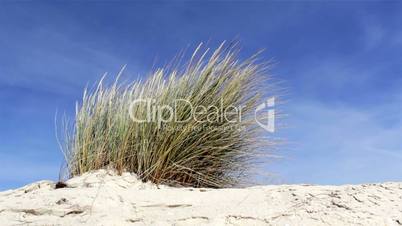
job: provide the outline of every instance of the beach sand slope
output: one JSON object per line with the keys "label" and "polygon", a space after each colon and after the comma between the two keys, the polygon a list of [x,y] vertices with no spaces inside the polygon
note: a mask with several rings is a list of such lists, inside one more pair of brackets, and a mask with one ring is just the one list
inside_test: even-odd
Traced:
{"label": "beach sand slope", "polygon": [[0,192],[0,225],[103,225],[107,226],[136,225],[260,225],[297,226],[304,225],[308,226],[319,225],[377,225],[397,226],[402,225],[402,183],[391,183],[336,186],[290,185],[257,186],[248,188],[230,189],[176,188],[155,185],[141,182],[134,174],[126,173],[120,176],[111,171],[99,170],[66,181],[67,187],[55,189],[55,183],[50,181],[42,181],[28,185],[18,189]]}

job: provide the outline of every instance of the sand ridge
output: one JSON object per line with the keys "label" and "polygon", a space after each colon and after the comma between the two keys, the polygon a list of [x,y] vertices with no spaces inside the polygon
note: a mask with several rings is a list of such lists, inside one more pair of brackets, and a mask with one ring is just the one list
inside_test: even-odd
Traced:
{"label": "sand ridge", "polygon": [[393,182],[377,184],[347,185],[339,186],[281,185],[258,186],[247,188],[213,189],[199,188],[177,188],[140,182],[134,174],[124,173],[120,176],[109,170],[97,170],[68,180],[66,188],[55,189],[55,182],[47,181],[41,181],[13,190],[0,192],[0,225],[139,225],[276,225],[280,226],[305,225],[380,225],[395,226],[402,225],[402,183]]}

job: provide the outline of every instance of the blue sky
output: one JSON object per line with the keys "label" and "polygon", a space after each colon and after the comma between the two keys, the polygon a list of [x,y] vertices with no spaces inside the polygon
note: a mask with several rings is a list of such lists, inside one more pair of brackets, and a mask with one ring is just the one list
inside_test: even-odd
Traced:
{"label": "blue sky", "polygon": [[127,64],[126,78],[135,79],[142,76],[156,65],[164,65],[185,47],[194,48],[200,41],[208,41],[212,47],[224,40],[240,39],[243,51],[241,56],[247,56],[260,49],[267,50],[261,55],[265,60],[274,59],[277,63],[271,72],[287,91],[285,97],[286,103],[281,106],[287,117],[280,123],[285,126],[275,135],[287,139],[287,144],[278,150],[284,158],[265,167],[266,171],[275,174],[274,180],[278,183],[307,183],[330,184],[402,181],[402,5],[397,2],[290,2],[193,2],[155,3],[137,2],[119,2],[64,3],[4,2],[0,4],[0,190],[17,187],[41,179],[57,179],[62,157],[55,138],[54,119],[56,109],[71,115],[76,100],[80,99],[84,86],[98,80],[103,73],[116,74],[122,65]]}

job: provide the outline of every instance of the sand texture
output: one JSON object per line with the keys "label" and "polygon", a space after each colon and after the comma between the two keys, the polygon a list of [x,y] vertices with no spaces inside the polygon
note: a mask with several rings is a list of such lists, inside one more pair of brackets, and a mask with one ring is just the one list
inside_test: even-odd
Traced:
{"label": "sand texture", "polygon": [[125,173],[121,176],[117,176],[113,171],[99,170],[66,181],[67,187],[55,189],[55,182],[47,181],[42,181],[28,185],[18,189],[0,192],[0,225],[114,225],[118,226],[123,225],[276,225],[281,226],[304,225],[308,226],[317,225],[402,225],[402,183],[391,183],[336,186],[290,185],[275,185],[233,189],[174,188],[165,186],[159,186],[139,181],[134,174]]}

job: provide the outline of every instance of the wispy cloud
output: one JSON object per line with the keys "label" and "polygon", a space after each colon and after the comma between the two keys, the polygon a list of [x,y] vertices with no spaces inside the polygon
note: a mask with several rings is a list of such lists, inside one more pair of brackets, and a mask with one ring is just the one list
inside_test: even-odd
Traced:
{"label": "wispy cloud", "polygon": [[331,183],[353,183],[376,182],[390,180],[402,180],[402,176],[396,172],[402,172],[402,166],[400,162],[402,158],[402,141],[399,137],[402,132],[402,121],[395,115],[387,115],[387,112],[395,112],[395,103],[400,103],[401,100],[390,100],[390,103],[377,103],[375,107],[368,109],[349,106],[323,104],[315,101],[300,101],[291,105],[287,110],[291,114],[288,119],[289,127],[286,132],[289,140],[288,150],[283,153],[285,160],[278,163],[270,169],[282,173],[283,179],[288,182]]}

